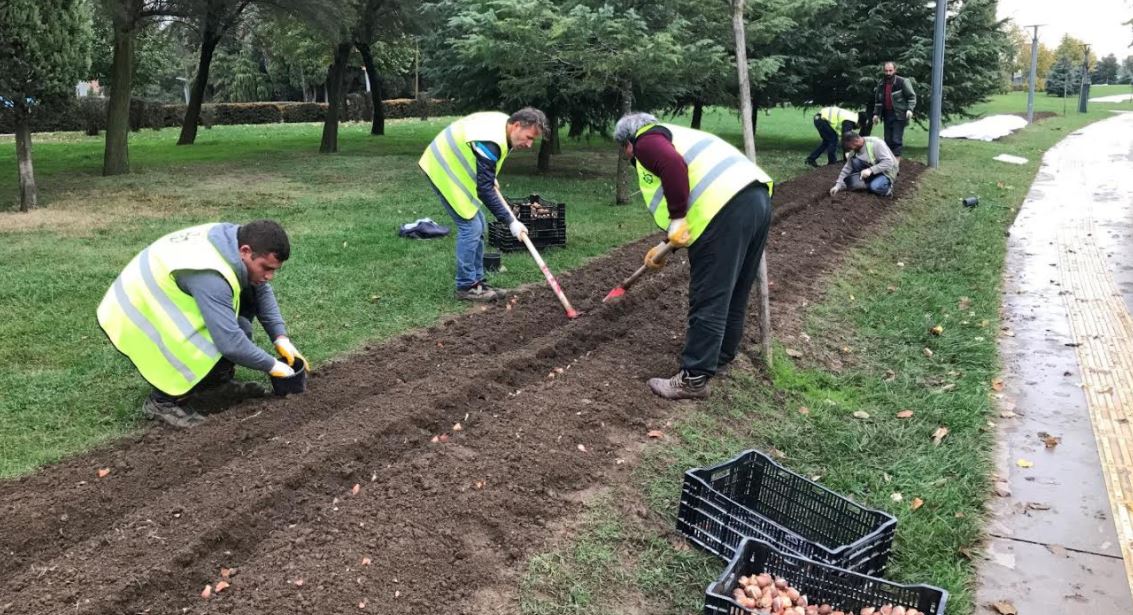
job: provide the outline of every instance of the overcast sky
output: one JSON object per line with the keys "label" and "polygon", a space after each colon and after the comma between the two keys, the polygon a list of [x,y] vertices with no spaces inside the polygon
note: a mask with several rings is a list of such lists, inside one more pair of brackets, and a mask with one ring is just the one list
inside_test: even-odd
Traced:
{"label": "overcast sky", "polygon": [[1012,19],[1021,26],[1032,24],[1048,24],[1039,28],[1039,41],[1051,48],[1055,48],[1065,33],[1091,44],[1091,51],[1099,57],[1112,53],[1120,59],[1133,54],[1133,48],[1128,46],[1133,40],[1133,29],[1121,24],[1133,17],[1133,0],[998,0],[999,17]]}

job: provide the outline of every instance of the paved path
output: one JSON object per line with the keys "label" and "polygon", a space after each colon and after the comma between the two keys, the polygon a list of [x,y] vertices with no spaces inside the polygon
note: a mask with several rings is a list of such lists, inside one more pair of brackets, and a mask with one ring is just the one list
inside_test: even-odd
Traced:
{"label": "paved path", "polygon": [[[1132,112],[1099,122],[1072,134],[1046,153],[1036,180],[1011,231],[1003,306],[1005,325],[1000,346],[1006,386],[1001,399],[998,459],[999,496],[993,502],[987,558],[981,565],[977,612],[986,613],[989,603],[1008,601],[1023,615],[1070,612],[1133,615],[1133,315],[1133,116]],[[1048,449],[1039,433],[1061,438],[1057,445]]]}

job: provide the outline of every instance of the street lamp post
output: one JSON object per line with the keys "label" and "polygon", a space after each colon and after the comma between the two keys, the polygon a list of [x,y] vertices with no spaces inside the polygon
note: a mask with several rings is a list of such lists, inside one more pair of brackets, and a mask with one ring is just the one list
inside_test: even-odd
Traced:
{"label": "street lamp post", "polygon": [[928,162],[930,167],[939,167],[940,132],[942,125],[942,100],[945,36],[945,28],[947,5],[947,0],[937,0],[935,8],[935,27],[933,47],[932,84]]}

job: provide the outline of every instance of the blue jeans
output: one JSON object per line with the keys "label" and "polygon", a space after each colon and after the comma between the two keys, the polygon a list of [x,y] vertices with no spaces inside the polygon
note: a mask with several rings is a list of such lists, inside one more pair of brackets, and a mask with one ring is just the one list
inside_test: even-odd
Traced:
{"label": "blue jeans", "polygon": [[860,178],[861,171],[869,167],[868,163],[863,159],[859,157],[855,157],[851,163],[852,172],[845,180],[846,186],[851,190],[867,190],[872,193],[877,195],[884,196],[888,193],[892,185],[891,179],[881,173],[872,177],[867,181]]}
{"label": "blue jeans", "polygon": [[442,203],[457,227],[457,231],[455,255],[456,267],[455,281],[457,290],[465,290],[484,280],[483,256],[484,252],[483,236],[487,226],[486,219],[482,211],[478,209],[476,215],[471,219],[464,219],[441,197]]}

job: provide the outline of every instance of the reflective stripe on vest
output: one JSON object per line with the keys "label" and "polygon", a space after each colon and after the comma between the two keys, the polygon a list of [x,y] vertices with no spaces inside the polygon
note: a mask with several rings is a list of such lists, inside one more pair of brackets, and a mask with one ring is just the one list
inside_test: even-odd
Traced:
{"label": "reflective stripe on vest", "polygon": [[[655,126],[662,126],[671,132],[673,146],[683,158],[688,168],[690,190],[686,220],[689,224],[691,245],[703,233],[714,216],[739,192],[754,182],[765,184],[770,194],[773,189],[773,181],[766,173],[735,148],[715,135],[697,130],[666,124],[649,124],[638,131],[635,136],[640,136]],[[668,209],[660,179],[637,162],[636,166],[642,195],[657,225],[666,230],[670,222]]]}
{"label": "reflective stripe on vest", "polygon": [[434,139],[419,160],[419,165],[455,212],[465,219],[473,219],[482,203],[477,195],[476,180],[477,159],[472,149],[472,142],[479,141],[494,142],[500,149],[501,155],[496,164],[497,175],[508,154],[506,128],[508,115],[497,112],[482,112],[469,115],[452,123]]}
{"label": "reflective stripe on vest", "polygon": [[823,107],[819,113],[821,118],[831,125],[835,129],[840,131],[843,122],[848,121],[857,124],[857,114],[851,111],[837,107]]}
{"label": "reflective stripe on vest", "polygon": [[144,378],[156,388],[169,395],[180,395],[187,392],[210,372],[221,357],[207,329],[196,301],[177,286],[174,273],[178,271],[213,270],[221,274],[233,290],[232,306],[234,315],[239,311],[239,283],[236,272],[209,240],[208,233],[216,224],[207,224],[178,231],[160,238],[133,258],[116,279],[98,307],[97,314],[99,324],[116,348],[130,358]]}

